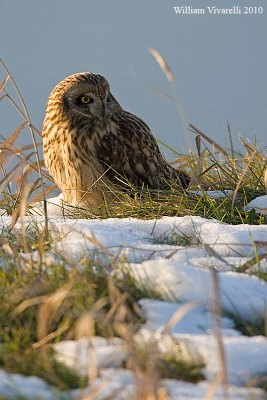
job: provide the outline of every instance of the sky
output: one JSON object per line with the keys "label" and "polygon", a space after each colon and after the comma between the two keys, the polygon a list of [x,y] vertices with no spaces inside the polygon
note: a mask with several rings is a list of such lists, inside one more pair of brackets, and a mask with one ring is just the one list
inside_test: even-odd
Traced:
{"label": "sky", "polygon": [[[176,0],[75,0],[1,0],[0,54],[13,76],[24,97],[33,123],[41,129],[48,95],[56,84],[65,77],[75,72],[90,71],[102,74],[109,80],[112,92],[123,107],[146,121],[156,137],[179,152],[195,151],[194,136],[188,129],[188,124],[192,123],[220,144],[229,148],[227,128],[228,120],[232,129],[234,144],[237,149],[241,148],[237,133],[253,142],[255,136],[260,148],[266,146],[267,65],[266,46],[267,22],[267,7],[262,14],[247,15],[243,13],[245,6],[264,7],[263,0]],[[16,126],[15,116],[2,101],[0,108],[0,134],[7,136]],[[173,73],[176,82],[175,86],[170,84],[149,51],[150,46],[157,49],[165,58]],[[241,7],[242,15],[209,15],[206,6],[225,8],[235,6]],[[206,15],[175,14],[174,6],[188,6],[205,9]],[[30,137],[23,137],[23,142],[31,142]],[[171,155],[165,148],[164,152],[169,159]],[[177,101],[170,100],[170,96],[175,97]],[[0,79],[4,76],[0,70]]]}

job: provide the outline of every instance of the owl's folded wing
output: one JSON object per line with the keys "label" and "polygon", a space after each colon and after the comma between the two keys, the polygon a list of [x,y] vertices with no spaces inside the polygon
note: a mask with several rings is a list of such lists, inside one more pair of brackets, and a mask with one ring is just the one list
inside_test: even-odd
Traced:
{"label": "owl's folded wing", "polygon": [[118,181],[124,180],[129,183],[139,187],[144,185],[151,188],[160,189],[166,188],[173,186],[187,187],[189,183],[189,178],[184,172],[172,168],[164,159],[161,154],[155,139],[147,125],[139,118],[128,112],[124,112],[114,118],[114,123],[111,125],[113,129],[104,136],[97,150],[97,155],[100,161],[107,169],[106,173],[110,179]]}

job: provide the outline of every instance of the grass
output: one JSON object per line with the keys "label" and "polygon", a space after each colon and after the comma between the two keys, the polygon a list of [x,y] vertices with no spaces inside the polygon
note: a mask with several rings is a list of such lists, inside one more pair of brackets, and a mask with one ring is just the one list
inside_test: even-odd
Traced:
{"label": "grass", "polygon": [[196,244],[194,240],[186,235],[173,229],[173,230],[165,232],[165,233],[155,238],[153,241],[156,244],[165,244],[175,246],[188,246],[192,244]]}
{"label": "grass", "polygon": [[[91,330],[86,335],[98,335],[106,337],[123,336],[125,331],[127,336],[132,337],[137,332],[144,320],[136,300],[143,297],[160,298],[154,288],[140,288],[129,274],[122,275],[118,278],[111,278],[108,270],[93,264],[89,258],[83,257],[78,265],[68,263],[58,255],[58,262],[47,265],[43,263],[42,268],[30,269],[27,273],[23,272],[10,260],[5,262],[5,268],[0,269],[0,300],[1,304],[0,321],[0,367],[9,372],[39,376],[58,388],[63,390],[80,387],[86,384],[87,380],[79,377],[74,371],[70,370],[58,362],[55,357],[52,344],[65,339],[74,339],[80,336],[79,328],[86,312],[92,320]],[[162,356],[159,352],[158,357],[153,361],[155,370],[164,378],[175,378],[195,382],[203,378],[202,370],[204,365],[200,363],[185,361],[169,354]],[[149,353],[144,356],[145,349],[137,351],[136,345],[129,339],[130,353],[134,352],[141,367],[145,369],[151,362]]]}
{"label": "grass", "polygon": [[266,334],[266,329],[265,322],[260,318],[252,323],[243,319],[237,314],[229,313],[224,314],[233,320],[235,324],[235,329],[239,330],[243,335],[250,336],[261,336],[259,335],[265,336]]}
{"label": "grass", "polygon": [[[0,166],[2,174],[0,182],[0,208],[12,217],[12,222],[2,228],[0,236],[0,304],[0,367],[6,371],[39,376],[62,390],[84,386],[88,382],[57,361],[53,349],[53,344],[63,339],[74,339],[84,334],[89,337],[97,334],[108,338],[116,336],[122,337],[127,343],[130,355],[124,367],[144,373],[151,371],[159,378],[173,378],[193,382],[203,379],[204,363],[185,360],[177,355],[167,353],[162,355],[157,348],[144,348],[137,346],[133,339],[144,319],[138,305],[138,300],[145,297],[161,299],[157,289],[149,286],[141,287],[130,274],[110,277],[114,265],[102,266],[100,258],[93,254],[86,254],[79,261],[67,259],[53,250],[53,235],[49,232],[46,213],[46,196],[54,192],[55,186],[51,178],[43,168],[44,164],[37,151],[41,144],[41,133],[31,122],[23,99],[6,67],[2,64],[4,76],[0,86],[0,103],[6,101],[16,112],[20,120],[16,129],[0,143]],[[193,125],[189,126],[196,136],[196,150],[187,155],[180,155],[173,165],[188,171],[192,178],[190,192],[172,190],[157,192],[144,188],[138,190],[129,186],[129,190],[120,194],[120,202],[88,209],[68,209],[68,216],[74,218],[115,218],[131,217],[145,219],[158,219],[164,216],[196,215],[232,224],[267,224],[267,216],[243,210],[250,200],[266,193],[262,174],[266,168],[266,159],[261,150],[242,139],[243,154],[224,149]],[[17,229],[16,224],[19,217],[31,212],[30,202],[43,200],[45,223],[43,228],[33,224]],[[184,246],[192,244],[191,239],[174,230],[154,239],[154,243]],[[245,334],[252,335],[264,334],[263,320],[256,326],[251,326],[232,315],[238,329]],[[16,145],[19,137],[26,134],[27,129],[30,133],[33,142],[22,146]],[[229,190],[223,198],[213,198],[207,195],[206,190]],[[172,82],[174,77],[158,53],[153,51],[153,55],[168,72],[168,79]],[[85,316],[89,322],[86,332],[81,331]],[[245,274],[251,265],[247,263],[239,270]],[[267,280],[265,271],[255,272],[262,279]],[[260,256],[255,258],[255,262],[259,262]],[[15,95],[10,94],[15,89]],[[117,187],[111,189],[117,192]],[[140,400],[149,398],[144,396]]]}
{"label": "grass", "polygon": [[[54,359],[51,343],[76,337],[76,329],[85,312],[94,314],[94,326],[92,334],[110,337],[116,336],[116,326],[120,321],[119,315],[123,308],[123,323],[130,326],[133,333],[140,325],[140,318],[137,305],[133,302],[134,294],[132,287],[132,294],[128,300],[122,292],[124,288],[123,279],[117,285],[112,281],[108,273],[101,268],[93,268],[89,260],[82,260],[79,266],[71,265],[67,266],[63,258],[61,263],[50,264],[49,268],[44,266],[43,270],[33,270],[25,274],[20,272],[16,265],[11,264],[8,269],[0,269],[0,299],[1,303],[0,322],[0,366],[10,372],[17,372],[27,375],[33,374],[44,378],[49,382],[63,388],[77,386],[80,382],[75,374],[68,371]],[[124,285],[128,286],[128,280]]]}
{"label": "grass", "polygon": [[201,360],[197,360],[188,354],[186,355],[182,353],[179,343],[174,342],[171,351],[162,352],[159,348],[157,340],[152,339],[147,343],[143,344],[137,343],[134,344],[134,354],[130,359],[130,363],[140,370],[145,374],[150,374],[154,376],[159,376],[164,379],[172,379],[183,380],[183,381],[196,383],[204,379],[204,375],[202,371],[205,365]]}

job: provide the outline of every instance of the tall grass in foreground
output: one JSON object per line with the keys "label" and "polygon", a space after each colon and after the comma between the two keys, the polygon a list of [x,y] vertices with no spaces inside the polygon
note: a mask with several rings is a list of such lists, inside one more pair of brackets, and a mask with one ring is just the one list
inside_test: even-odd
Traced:
{"label": "tall grass in foreground", "polygon": [[[84,336],[91,338],[96,334],[109,338],[117,336],[124,340],[127,356],[121,366],[135,372],[138,400],[168,400],[168,393],[160,385],[160,378],[174,378],[194,382],[203,379],[203,362],[192,358],[190,354],[184,351],[179,343],[173,342],[173,352],[164,354],[160,352],[158,338],[151,338],[149,343],[143,344],[136,342],[135,335],[144,319],[137,302],[142,297],[161,298],[154,288],[146,287],[141,288],[129,274],[109,276],[118,260],[114,259],[106,269],[95,254],[86,254],[79,260],[70,260],[54,251],[52,246],[53,238],[45,225],[44,229],[33,225],[21,231],[14,229],[17,218],[31,212],[30,204],[41,200],[46,214],[46,196],[52,193],[56,187],[44,168],[44,163],[37,150],[41,148],[41,134],[31,121],[22,97],[5,65],[1,63],[3,76],[0,86],[0,108],[5,101],[16,112],[21,120],[15,130],[9,135],[0,139],[0,166],[1,170],[0,189],[0,208],[13,217],[13,224],[2,229],[0,243],[0,299],[1,303],[0,318],[0,366],[7,371],[40,376],[60,389],[81,387],[95,380],[98,371],[92,367],[85,378],[79,377],[76,372],[65,367],[56,360],[52,345],[63,339],[78,339]],[[234,224],[241,223],[265,224],[267,218],[252,211],[246,212],[242,209],[252,198],[265,193],[263,177],[266,166],[266,158],[255,146],[242,139],[244,155],[223,148],[207,135],[191,124],[189,129],[196,134],[196,149],[188,154],[179,156],[172,164],[186,170],[192,177],[190,191],[152,191],[134,188],[129,185],[129,190],[121,195],[119,202],[89,209],[75,208],[67,213],[70,217],[97,218],[120,217],[159,218],[165,215],[199,215]],[[236,323],[244,333],[252,335],[264,333],[263,320],[258,327],[251,326],[244,320]],[[225,382],[226,378],[223,349],[221,349],[221,372],[212,384],[206,398],[211,398],[214,388],[218,382]],[[158,52],[152,52],[170,81],[174,80],[171,70]],[[162,238],[162,242],[189,246],[187,237]],[[224,190],[227,196],[219,199],[211,198],[204,191],[208,190]],[[218,283],[214,275],[214,289],[218,294],[218,302],[215,306],[214,315],[220,315]],[[20,147],[17,142],[29,130],[31,142]],[[245,272],[250,265],[244,265],[241,272]],[[222,344],[218,327],[218,343]]]}

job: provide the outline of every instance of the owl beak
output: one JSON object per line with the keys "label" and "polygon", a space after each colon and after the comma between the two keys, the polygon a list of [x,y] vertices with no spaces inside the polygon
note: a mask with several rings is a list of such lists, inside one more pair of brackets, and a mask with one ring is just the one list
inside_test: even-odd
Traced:
{"label": "owl beak", "polygon": [[105,103],[102,103],[101,115],[103,119],[106,117],[107,113],[107,108]]}

